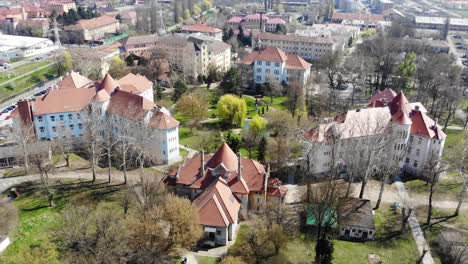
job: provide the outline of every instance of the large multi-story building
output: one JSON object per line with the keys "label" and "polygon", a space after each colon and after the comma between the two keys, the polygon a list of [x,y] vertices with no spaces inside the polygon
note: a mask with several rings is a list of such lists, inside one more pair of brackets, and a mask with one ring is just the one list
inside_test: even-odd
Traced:
{"label": "large multi-story building", "polygon": [[324,57],[329,55],[337,51],[342,51],[345,47],[346,44],[342,37],[324,37],[293,35],[287,35],[267,33],[260,33],[252,38],[253,46],[258,48],[275,47],[280,49],[290,54],[297,55],[309,61],[319,60]]}
{"label": "large multi-story building", "polygon": [[111,34],[119,32],[119,25],[120,25],[119,21],[112,17],[106,16],[100,16],[100,17],[89,19],[83,19],[78,21],[75,25],[66,26],[63,28],[67,31],[78,32],[82,35],[83,40],[88,42],[92,42],[104,39],[106,34]]}
{"label": "large multi-story building", "polygon": [[101,116],[101,120],[111,120],[112,128],[103,127],[102,129],[111,129],[116,137],[120,136],[122,120],[127,120],[134,128],[125,130],[130,134],[124,136],[137,138],[136,133],[143,130],[138,128],[139,124],[145,126],[149,132],[143,136],[149,139],[145,144],[149,153],[153,156],[155,161],[159,163],[172,163],[179,160],[178,126],[179,122],[172,117],[167,109],[155,105],[152,100],[152,87],[151,82],[142,76],[130,74],[117,81],[113,79],[110,75],[106,75],[100,84],[95,87],[94,82],[72,71],[59,83],[58,88],[52,89],[46,94],[37,97],[31,101],[22,101],[18,103],[18,108],[11,114],[14,118],[14,125],[20,132],[31,125],[34,129],[35,137],[39,140],[73,139],[78,140],[86,136],[89,131],[87,127],[93,117],[89,115],[90,111],[95,111]]}
{"label": "large multi-story building", "polygon": [[278,25],[284,25],[287,23],[283,19],[279,18],[270,18],[265,15],[259,14],[250,14],[252,15],[240,16],[236,16],[232,17],[226,22],[225,27],[229,29],[237,30],[241,26],[243,30],[258,30],[272,32],[276,31]]}
{"label": "large multi-story building", "polygon": [[440,160],[443,151],[446,135],[439,127],[436,120],[431,119],[426,113],[426,109],[419,103],[409,103],[402,91],[397,94],[392,89],[386,89],[373,95],[369,100],[368,108],[348,111],[345,115],[336,117],[332,122],[321,124],[308,135],[314,147],[311,148],[313,160],[312,172],[318,175],[325,174],[339,165],[345,168],[350,166],[351,160],[368,155],[370,150],[374,153],[370,156],[373,160],[372,164],[377,163],[380,155],[386,155],[385,159],[387,163],[395,162],[399,167],[412,174],[421,175],[429,167]]}
{"label": "large multi-story building", "polygon": [[262,84],[269,81],[270,77],[276,79],[278,82],[288,84],[296,83],[303,87],[305,87],[309,80],[311,64],[300,57],[296,55],[286,53],[279,48],[267,47],[265,49],[254,51],[243,58],[238,64],[238,66],[241,71],[241,75],[245,86],[250,86],[253,84]]}

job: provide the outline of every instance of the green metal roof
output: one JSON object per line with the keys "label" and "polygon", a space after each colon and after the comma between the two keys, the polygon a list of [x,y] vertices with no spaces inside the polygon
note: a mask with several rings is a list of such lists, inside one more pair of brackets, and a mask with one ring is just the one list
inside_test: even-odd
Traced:
{"label": "green metal roof", "polygon": [[[334,229],[337,225],[337,213],[335,209],[324,209],[326,210],[324,213],[324,218],[322,222],[322,226],[330,225]],[[309,225],[316,226],[317,224],[316,213],[315,215],[313,211],[318,210],[318,205],[309,205],[307,209],[307,213],[306,224]]]}

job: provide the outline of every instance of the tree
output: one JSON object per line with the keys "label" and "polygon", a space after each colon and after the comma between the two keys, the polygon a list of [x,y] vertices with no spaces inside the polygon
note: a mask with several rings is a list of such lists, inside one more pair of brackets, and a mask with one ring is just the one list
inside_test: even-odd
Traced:
{"label": "tree", "polygon": [[114,136],[113,131],[112,120],[109,118],[105,118],[101,123],[101,131],[104,131],[101,133],[102,141],[102,148],[105,153],[107,159],[108,173],[108,183],[111,183],[111,179],[112,159],[112,154],[114,150],[114,148],[117,144],[118,142],[116,138]]}
{"label": "tree", "polygon": [[164,91],[162,86],[159,84],[157,84],[156,87],[156,99],[158,100],[162,100],[164,95],[163,96],[163,91]]}
{"label": "tree", "polygon": [[432,216],[433,210],[433,196],[439,183],[440,177],[446,170],[446,165],[441,162],[439,157],[437,153],[431,153],[426,163],[426,167],[424,173],[425,178],[430,187],[428,201],[428,208],[427,213],[426,222],[429,226],[431,223]]}
{"label": "tree", "polygon": [[129,251],[127,245],[127,229],[123,218],[121,214],[115,210],[108,208],[97,208],[93,210],[88,206],[82,206],[70,205],[62,212],[60,229],[58,231],[58,236],[63,247],[66,250],[69,262],[74,263],[118,263]]}
{"label": "tree", "polygon": [[263,136],[260,141],[258,145],[257,146],[257,159],[262,163],[264,163],[266,159],[266,154],[268,142],[265,136]]}
{"label": "tree", "polygon": [[329,103],[332,108],[336,105],[336,90],[341,84],[338,78],[339,74],[340,62],[342,55],[338,52],[334,52],[323,57],[319,62],[319,67],[325,70],[326,76],[327,76],[330,90],[330,95],[329,97],[330,101]]}
{"label": "tree", "polygon": [[266,92],[270,97],[270,104],[274,103],[273,102],[273,96],[279,96],[283,95],[284,88],[275,77],[271,76],[269,76],[267,77],[266,88]]}
{"label": "tree", "polygon": [[447,155],[447,159],[451,167],[457,171],[461,180],[462,188],[458,196],[458,203],[455,211],[453,216],[458,216],[464,199],[468,190],[468,177],[465,166],[468,160],[468,132],[465,131],[461,140],[457,144],[446,150]]}
{"label": "tree", "polygon": [[224,94],[234,94],[240,96],[242,95],[241,82],[241,78],[238,71],[235,67],[232,67],[225,73],[219,87],[222,90]]}
{"label": "tree", "polygon": [[288,239],[284,229],[282,225],[274,223],[268,228],[269,241],[270,240],[274,246],[275,250],[275,255],[278,255],[280,250],[286,243]]}
{"label": "tree", "polygon": [[398,77],[397,80],[398,80],[397,85],[398,88],[405,89],[410,89],[413,84],[413,79],[416,73],[416,54],[413,52],[409,52],[406,56],[405,60],[397,67],[397,71],[396,73]]}
{"label": "tree", "polygon": [[18,255],[16,259],[17,263],[42,264],[58,264],[61,262],[57,259],[59,258],[59,254],[55,248],[53,244],[48,241],[42,241],[40,245],[34,246]]}
{"label": "tree", "polygon": [[325,264],[331,264],[333,259],[334,245],[332,241],[327,238],[322,238],[317,241],[317,243],[315,248],[316,254],[315,259],[316,263]]}
{"label": "tree", "polygon": [[50,163],[48,155],[48,152],[44,153],[38,153],[31,155],[31,162],[36,168],[39,173],[40,177],[40,187],[42,191],[47,197],[49,204],[50,207],[54,207],[55,205],[53,200],[54,196],[54,192],[49,182],[49,172],[54,168],[52,164]]}
{"label": "tree", "polygon": [[92,177],[93,183],[96,179],[96,169],[103,149],[102,144],[102,138],[100,133],[100,129],[103,119],[102,110],[91,106],[83,112],[84,126],[85,133],[81,139],[83,140],[83,145],[86,151],[89,156],[90,165],[92,170]]}
{"label": "tree", "polygon": [[221,78],[220,73],[213,64],[210,64],[208,67],[208,74],[206,78],[207,87],[210,88],[211,84],[215,82],[218,82]]}
{"label": "tree", "polygon": [[249,131],[258,137],[261,137],[265,131],[266,127],[266,123],[264,119],[261,116],[255,115],[249,124]]}
{"label": "tree", "polygon": [[176,106],[177,112],[189,118],[188,121],[188,125],[190,126],[190,130],[192,133],[193,128],[199,126],[201,121],[205,120],[208,115],[208,110],[209,103],[206,94],[195,93],[193,94],[187,94],[183,95],[178,101]]}
{"label": "tree", "polygon": [[287,30],[286,26],[282,24],[278,24],[276,27],[275,33],[281,34],[285,34],[283,35],[287,34]]}
{"label": "tree", "polygon": [[287,136],[281,135],[282,136],[277,136],[269,140],[268,139],[268,143],[267,152],[270,159],[273,163],[274,164],[276,169],[277,169],[281,168],[283,164],[289,160],[290,154],[290,148],[289,139]]}
{"label": "tree", "polygon": [[288,106],[288,109],[291,113],[293,118],[297,116],[298,120],[298,124],[301,117],[305,111],[305,103],[304,90],[302,86],[298,83],[295,82],[290,84],[287,91],[288,98],[287,102]]}
{"label": "tree", "polygon": [[64,75],[64,73],[71,71],[73,68],[73,59],[69,51],[64,51],[57,61],[57,74],[60,76]]}
{"label": "tree", "polygon": [[187,87],[185,83],[182,80],[178,79],[177,80],[174,85],[174,92],[172,98],[173,101],[176,102],[180,99],[183,94],[187,91]]}
{"label": "tree", "polygon": [[247,130],[249,131],[243,131],[242,138],[242,143],[243,147],[247,150],[249,155],[249,159],[252,159],[253,155],[252,156],[253,152],[258,145],[259,141],[259,137],[251,130]]}
{"label": "tree", "polygon": [[31,121],[31,123],[21,121],[20,127],[18,127],[14,134],[15,140],[18,144],[20,147],[21,154],[22,156],[23,166],[26,174],[29,174],[30,170],[29,169],[29,165],[30,145],[35,138],[35,133],[34,126]]}
{"label": "tree", "polygon": [[294,128],[295,127],[295,123],[291,116],[289,115],[284,111],[270,111],[266,116],[267,121],[268,119],[267,125],[267,129],[273,134],[271,135],[280,136],[285,136],[289,134]]}
{"label": "tree", "polygon": [[247,110],[247,106],[245,100],[241,98],[234,95],[227,94],[222,96],[218,102],[217,106],[218,116],[223,119],[227,123],[233,125],[242,127],[246,116]]}
{"label": "tree", "polygon": [[114,57],[110,65],[108,73],[115,78],[118,79],[122,77],[128,73],[128,71],[125,63],[122,59],[118,57]]}

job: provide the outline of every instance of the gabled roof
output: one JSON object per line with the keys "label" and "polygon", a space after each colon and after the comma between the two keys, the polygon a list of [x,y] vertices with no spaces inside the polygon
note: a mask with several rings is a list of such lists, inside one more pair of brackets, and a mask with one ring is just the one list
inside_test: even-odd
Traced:
{"label": "gabled roof", "polygon": [[263,50],[259,50],[257,55],[255,59],[256,60],[267,61],[284,62],[287,60],[287,56],[285,52],[278,48],[274,47],[267,47]]}
{"label": "gabled roof", "polygon": [[411,114],[412,125],[410,131],[411,135],[416,135],[421,136],[428,137],[432,139],[436,139],[441,140],[446,138],[446,134],[439,128],[435,121],[422,112],[420,111],[413,111]]}
{"label": "gabled roof", "polygon": [[136,75],[132,73],[129,73],[123,77],[117,81],[117,82],[122,90],[126,91],[131,93],[140,94],[152,88],[153,83],[144,76],[138,74]]}
{"label": "gabled roof", "polygon": [[183,25],[180,30],[193,32],[210,33],[218,33],[222,32],[222,30],[218,28],[212,27],[205,24],[203,24],[197,23],[199,24],[187,25]]}
{"label": "gabled roof", "polygon": [[193,201],[193,204],[198,208],[199,216],[199,224],[209,226],[228,227],[230,224],[237,223],[241,203],[235,198],[225,180],[221,178],[217,178],[204,192]]}
{"label": "gabled roof", "polygon": [[98,90],[102,90],[102,89],[106,90],[109,95],[113,95],[112,94],[119,85],[118,82],[113,79],[111,75],[107,73],[102,81],[98,86]]}
{"label": "gabled roof", "polygon": [[78,30],[91,30],[119,22],[115,18],[108,16],[101,16],[96,18],[88,19],[82,19],[80,20],[74,25],[69,26],[65,26],[64,30],[73,30],[71,31]]}
{"label": "gabled roof", "polygon": [[228,143],[223,143],[223,144],[215,153],[210,159],[207,163],[207,167],[212,169],[216,168],[220,165],[222,164],[228,171],[236,171],[238,167],[237,160],[238,159],[236,155],[232,150],[227,144]]}
{"label": "gabled roof", "polygon": [[360,227],[367,228],[371,230],[375,230],[375,224],[373,212],[370,201],[362,199],[350,197],[344,197],[339,199],[339,207],[338,211],[339,213],[338,218],[338,222],[340,226],[355,226]]}
{"label": "gabled roof", "polygon": [[238,23],[242,22],[243,18],[244,17],[235,16],[233,17],[232,17],[225,23]]}
{"label": "gabled roof", "polygon": [[146,44],[152,44],[156,43],[159,39],[159,37],[157,34],[153,34],[151,35],[133,36],[129,37],[126,42],[125,45],[134,45],[141,44],[139,45]]}
{"label": "gabled roof", "polygon": [[105,89],[102,89],[97,92],[93,99],[93,101],[101,103],[104,102],[108,101],[111,97],[110,96]]}
{"label": "gabled roof", "polygon": [[287,57],[286,66],[284,66],[288,69],[294,69],[305,70],[310,69],[311,66],[312,65],[300,57],[296,55],[290,54],[288,54]]}
{"label": "gabled roof", "polygon": [[268,24],[286,24],[286,23],[283,19],[279,18],[273,18],[269,19],[265,22]]}
{"label": "gabled roof", "polygon": [[90,104],[94,97],[96,93],[94,87],[90,88],[74,89],[51,89],[47,94],[37,97],[33,105],[33,114],[38,115],[68,112],[77,112],[83,110],[86,106]]}
{"label": "gabled roof", "polygon": [[150,111],[155,107],[154,103],[138,95],[133,94],[122,90],[116,89],[111,97],[109,105],[107,109],[108,113],[117,115],[130,120],[142,120],[147,114]]}
{"label": "gabled roof", "polygon": [[171,116],[161,111],[157,111],[159,112],[154,113],[149,122],[150,126],[156,129],[169,129],[177,127],[181,123],[175,119]]}
{"label": "gabled roof", "polygon": [[400,111],[401,111],[404,113],[409,114],[412,110],[412,108],[403,92],[399,92],[388,105],[389,105],[390,110],[390,114],[393,115]]}
{"label": "gabled roof", "polygon": [[380,101],[385,104],[387,104],[391,102],[397,95],[397,93],[393,90],[389,88],[385,88],[384,90],[380,91],[378,91],[371,96],[368,100],[368,101],[370,104],[376,102],[376,101]]}
{"label": "gabled roof", "polygon": [[244,17],[244,19],[260,20],[260,18],[263,20],[268,20],[269,18],[265,15],[261,15],[257,13],[255,14],[251,14]]}
{"label": "gabled roof", "polygon": [[66,75],[63,79],[58,85],[59,89],[76,88],[82,88],[87,87],[93,84],[93,81],[92,81],[76,72],[72,71],[70,73]]}

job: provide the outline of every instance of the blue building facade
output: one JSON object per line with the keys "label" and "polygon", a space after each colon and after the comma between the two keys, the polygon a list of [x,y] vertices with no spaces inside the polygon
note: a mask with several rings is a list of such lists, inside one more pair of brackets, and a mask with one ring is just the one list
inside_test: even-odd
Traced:
{"label": "blue building facade", "polygon": [[47,114],[35,116],[33,120],[36,133],[37,137],[41,140],[54,140],[62,138],[78,137],[83,136],[85,130],[84,125],[83,115],[80,110],[80,112],[68,112]]}

